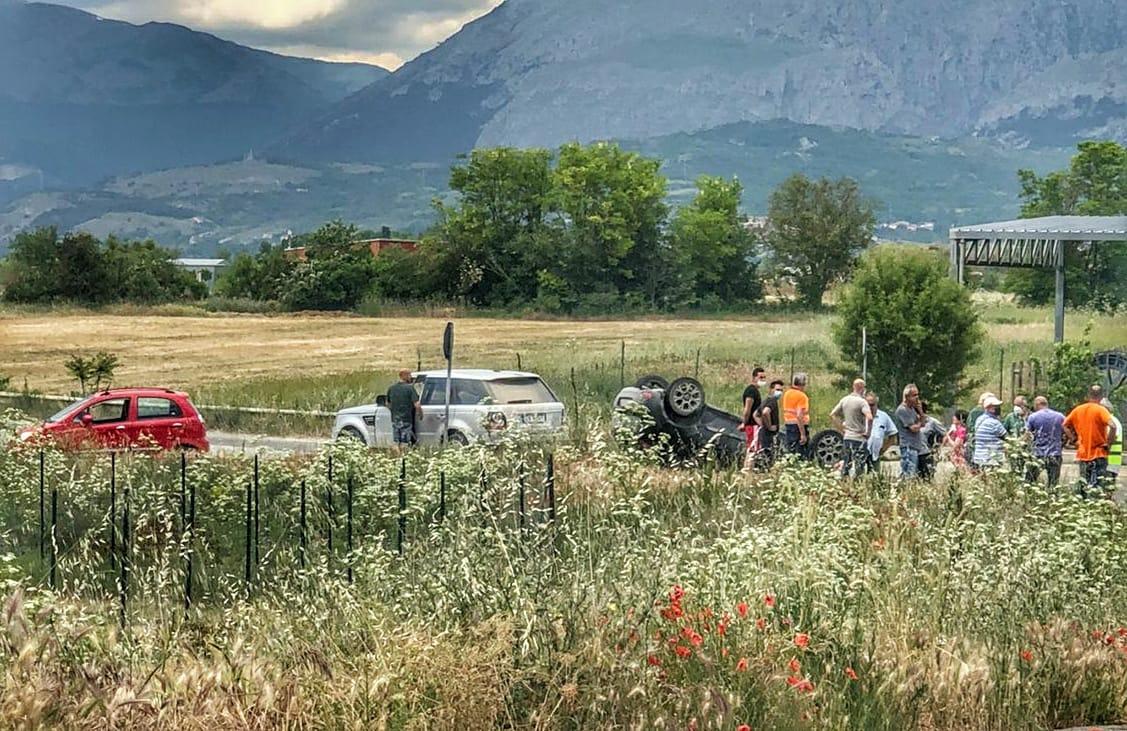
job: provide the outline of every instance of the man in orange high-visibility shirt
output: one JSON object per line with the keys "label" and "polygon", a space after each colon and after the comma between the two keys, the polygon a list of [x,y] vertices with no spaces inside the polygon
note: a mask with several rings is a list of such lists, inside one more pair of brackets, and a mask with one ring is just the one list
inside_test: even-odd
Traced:
{"label": "man in orange high-visibility shirt", "polygon": [[782,398],[782,409],[785,428],[784,437],[787,452],[806,458],[809,444],[808,431],[810,420],[810,405],[809,398],[805,391],[807,387],[808,377],[806,373],[799,372],[795,374],[792,380],[792,387],[785,392]]}
{"label": "man in orange high-visibility shirt", "polygon": [[1090,488],[1098,487],[1107,470],[1110,445],[1116,441],[1117,437],[1110,412],[1100,404],[1104,396],[1102,386],[1094,385],[1089,389],[1087,402],[1076,407],[1066,418],[1063,425],[1064,431],[1077,445],[1077,460],[1080,465],[1082,475]]}

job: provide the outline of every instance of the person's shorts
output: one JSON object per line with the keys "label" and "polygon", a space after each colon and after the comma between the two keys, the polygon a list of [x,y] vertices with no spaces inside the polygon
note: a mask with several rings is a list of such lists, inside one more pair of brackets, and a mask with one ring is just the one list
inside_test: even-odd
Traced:
{"label": "person's shorts", "polygon": [[408,422],[393,422],[393,441],[397,444],[410,445],[414,443],[414,427],[412,423]]}
{"label": "person's shorts", "polygon": [[743,430],[745,434],[747,448],[752,449],[757,449],[759,444],[759,429],[761,428],[756,425],[743,426]]}

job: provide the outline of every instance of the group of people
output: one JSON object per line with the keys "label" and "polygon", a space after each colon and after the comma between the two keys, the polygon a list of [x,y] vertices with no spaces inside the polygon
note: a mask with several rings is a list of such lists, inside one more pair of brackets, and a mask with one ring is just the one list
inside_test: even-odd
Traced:
{"label": "group of people", "polygon": [[[972,412],[956,411],[949,427],[933,416],[915,384],[904,387],[901,401],[891,414],[879,408],[880,400],[859,377],[850,390],[828,414],[845,439],[840,469],[842,476],[859,476],[876,467],[887,442],[894,435],[898,437],[902,478],[931,480],[940,454],[960,470],[987,471],[1001,467],[1014,440],[1025,443],[1033,455],[1024,469],[1029,482],[1039,481],[1044,473],[1049,487],[1059,484],[1065,440],[1076,445],[1081,477],[1093,488],[1106,479],[1116,479],[1122,463],[1123,429],[1100,385],[1090,387],[1086,401],[1066,415],[1052,409],[1046,396],[1035,397],[1031,411],[1024,396],[1015,397],[1012,412],[1002,415],[1003,402],[993,393],[984,393]],[[772,461],[778,454],[793,454],[803,458],[810,458],[810,405],[807,373],[795,373],[789,388],[779,379],[768,381],[764,368],[755,367],[752,382],[743,393],[742,427],[748,439],[747,468]]]}

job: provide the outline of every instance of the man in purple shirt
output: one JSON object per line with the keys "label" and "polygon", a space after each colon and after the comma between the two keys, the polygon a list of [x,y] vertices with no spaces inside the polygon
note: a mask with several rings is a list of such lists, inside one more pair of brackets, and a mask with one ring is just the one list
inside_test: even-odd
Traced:
{"label": "man in purple shirt", "polygon": [[1029,416],[1026,422],[1026,427],[1033,440],[1034,461],[1028,466],[1026,478],[1030,482],[1039,482],[1041,469],[1045,470],[1050,490],[1059,483],[1062,460],[1063,425],[1065,418],[1061,413],[1049,408],[1048,400],[1043,396],[1038,396],[1034,402],[1034,413]]}

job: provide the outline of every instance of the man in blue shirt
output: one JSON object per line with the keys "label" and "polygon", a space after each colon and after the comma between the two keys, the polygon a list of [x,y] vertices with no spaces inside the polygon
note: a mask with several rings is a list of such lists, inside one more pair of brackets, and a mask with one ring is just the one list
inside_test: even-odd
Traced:
{"label": "man in blue shirt", "polygon": [[976,471],[986,470],[996,468],[1002,465],[1004,454],[1004,444],[1007,434],[1004,426],[999,418],[999,413],[1002,402],[992,395],[984,399],[983,405],[984,413],[979,417],[975,426],[975,445],[973,454],[972,465]]}
{"label": "man in blue shirt", "polygon": [[888,413],[879,409],[879,398],[874,392],[869,392],[865,395],[873,417],[873,421],[868,443],[868,448],[871,460],[870,466],[871,470],[879,471],[880,458],[886,442],[891,436],[897,434],[897,425]]}
{"label": "man in blue shirt", "polygon": [[1027,481],[1038,483],[1042,469],[1046,472],[1048,485],[1050,489],[1059,484],[1062,460],[1063,432],[1064,415],[1050,408],[1048,401],[1044,396],[1038,396],[1034,402],[1034,413],[1029,416],[1026,422],[1026,427],[1033,440],[1034,461],[1027,469]]}

